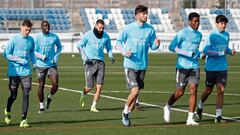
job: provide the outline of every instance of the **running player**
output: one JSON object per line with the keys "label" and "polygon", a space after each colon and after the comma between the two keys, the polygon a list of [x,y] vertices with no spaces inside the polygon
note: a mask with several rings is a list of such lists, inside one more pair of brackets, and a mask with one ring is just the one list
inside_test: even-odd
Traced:
{"label": "running player", "polygon": [[149,8],[143,5],[138,5],[135,9],[135,15],[136,21],[126,26],[117,39],[117,49],[121,52],[124,57],[124,59],[123,66],[125,70],[125,74],[128,87],[129,90],[130,88],[130,93],[127,99],[124,109],[122,113],[122,121],[123,125],[127,126],[131,126],[130,118],[129,116],[135,105],[139,92],[139,90],[144,88],[144,79],[146,71],[148,64],[148,53],[149,47],[154,50],[158,49],[161,40],[157,39],[155,31],[153,27],[147,23],[148,9]]}
{"label": "running player", "polygon": [[176,89],[169,99],[168,102],[164,108],[164,118],[165,122],[169,123],[170,122],[170,118],[171,108],[174,103],[181,97],[182,97],[185,91],[186,86],[189,84],[190,95],[189,102],[189,108],[188,117],[186,123],[186,125],[192,125],[194,126],[199,124],[193,119],[196,104],[197,96],[197,88],[199,83],[200,77],[200,72],[198,60],[202,55],[199,51],[199,47],[202,37],[202,35],[198,30],[200,18],[199,14],[198,14],[194,12],[188,15],[188,19],[189,27],[184,28],[180,31],[177,34],[174,38],[169,47],[169,50],[177,54],[178,54],[177,62],[176,67]]}
{"label": "running player", "polygon": [[31,89],[31,83],[32,81],[30,61],[31,58],[32,64],[35,64],[34,53],[34,42],[33,38],[29,35],[31,31],[32,25],[31,21],[27,20],[24,20],[21,25],[20,28],[21,33],[11,38],[4,52],[4,56],[8,61],[8,69],[9,85],[10,95],[7,102],[7,106],[4,111],[6,124],[9,125],[11,121],[11,109],[12,105],[16,99],[17,98],[18,88],[20,83],[22,88],[23,93],[22,114],[22,120],[20,123],[20,127],[23,128],[31,126],[28,123],[27,119],[27,115],[29,104],[29,93]]}
{"label": "running player", "polygon": [[94,82],[96,82],[96,90],[90,110],[92,112],[99,112],[99,111],[96,107],[96,105],[99,99],[102,89],[104,82],[105,71],[104,54],[104,48],[106,48],[109,57],[113,65],[114,61],[115,62],[113,57],[112,50],[111,41],[109,35],[105,32],[104,31],[104,22],[102,19],[98,19],[100,20],[97,20],[94,29],[89,31],[83,35],[83,37],[79,43],[78,46],[79,51],[84,62],[85,69],[85,73],[86,85],[84,88],[80,98],[80,103],[81,107],[84,107],[85,103],[85,95],[89,92],[91,91],[94,86]]}
{"label": "running player", "polygon": [[229,43],[229,33],[225,31],[226,26],[228,22],[228,19],[223,15],[218,15],[215,20],[216,25],[216,29],[208,36],[206,44],[203,51],[207,56],[205,64],[206,78],[206,79],[205,83],[206,87],[202,94],[198,104],[197,111],[197,115],[199,120],[203,119],[202,118],[202,115],[203,105],[206,100],[213,90],[214,86],[215,84],[217,89],[216,104],[216,112],[215,123],[219,123],[223,122],[222,117],[222,110],[224,98],[224,91],[227,84],[228,69],[227,58],[227,54],[233,55],[237,52],[234,50],[232,50],[228,47]]}
{"label": "running player", "polygon": [[[49,109],[50,103],[52,100],[52,96],[57,92],[58,88],[58,72],[57,65],[58,59],[62,49],[61,43],[58,36],[50,31],[50,25],[48,21],[43,21],[42,20],[41,25],[42,32],[37,35],[35,39],[35,49],[36,65],[35,69],[36,69],[39,85],[38,91],[38,95],[40,107],[39,113],[43,113],[46,109],[44,108]],[[44,104],[44,90],[46,77],[47,75],[50,80],[51,84],[51,90],[47,95],[46,100],[46,104]],[[56,46],[56,50],[55,52],[55,48]]]}

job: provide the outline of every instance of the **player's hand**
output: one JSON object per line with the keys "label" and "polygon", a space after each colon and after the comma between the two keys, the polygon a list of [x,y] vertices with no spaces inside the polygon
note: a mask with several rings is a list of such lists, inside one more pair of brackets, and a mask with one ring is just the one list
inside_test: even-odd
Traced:
{"label": "player's hand", "polygon": [[46,55],[43,55],[41,59],[44,61],[47,59]]}
{"label": "player's hand", "polygon": [[58,60],[58,57],[56,56],[54,56],[53,61],[54,64],[56,64]]}
{"label": "player's hand", "polygon": [[231,55],[235,55],[236,53],[235,49],[233,49],[231,53]]}
{"label": "player's hand", "polygon": [[87,59],[85,62],[85,64],[90,65],[94,64],[93,63],[91,59]]}
{"label": "player's hand", "polygon": [[115,63],[115,59],[112,58],[111,60],[111,64],[114,64]]}
{"label": "player's hand", "polygon": [[38,67],[35,65],[37,64],[33,64],[33,70],[35,71]]}
{"label": "player's hand", "polygon": [[196,51],[192,53],[192,58],[194,59],[198,59],[199,58],[201,53],[198,51]]}
{"label": "player's hand", "polygon": [[221,56],[225,55],[225,51],[223,50],[224,51],[220,51],[219,50],[218,55]]}
{"label": "player's hand", "polygon": [[160,38],[159,40],[156,36],[156,40],[155,38],[154,44],[159,46],[160,44]]}
{"label": "player's hand", "polygon": [[200,59],[204,59],[203,60],[206,58],[206,54],[202,53],[200,55]]}
{"label": "player's hand", "polygon": [[130,57],[132,54],[131,49],[126,51],[125,50],[125,55],[126,57]]}

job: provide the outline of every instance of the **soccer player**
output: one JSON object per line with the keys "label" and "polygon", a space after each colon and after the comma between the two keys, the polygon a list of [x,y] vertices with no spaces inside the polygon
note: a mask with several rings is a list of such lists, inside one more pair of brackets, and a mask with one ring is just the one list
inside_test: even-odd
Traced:
{"label": "soccer player", "polygon": [[205,85],[206,87],[202,94],[198,104],[197,111],[197,115],[199,120],[203,119],[202,118],[202,115],[203,105],[206,100],[213,90],[214,86],[215,84],[217,89],[216,104],[216,112],[215,123],[219,123],[223,122],[222,117],[222,110],[224,98],[224,91],[227,84],[228,69],[227,58],[227,54],[233,55],[237,52],[234,50],[232,50],[228,47],[229,43],[229,33],[225,31],[226,26],[228,22],[228,19],[223,15],[218,15],[215,20],[216,25],[216,29],[212,31],[210,35],[208,36],[206,44],[203,51],[207,56],[205,63],[205,67],[206,77]]}
{"label": "soccer player", "polygon": [[112,65],[115,61],[113,57],[112,50],[111,41],[109,35],[105,32],[104,31],[104,22],[102,19],[98,19],[95,26],[93,30],[91,30],[84,34],[81,40],[78,44],[78,49],[84,62],[85,69],[85,73],[86,85],[84,88],[80,98],[80,103],[81,107],[84,107],[85,103],[85,95],[89,92],[91,91],[94,86],[94,82],[96,82],[96,90],[90,110],[92,112],[99,112],[99,111],[96,107],[96,105],[99,99],[102,89],[104,82],[105,71],[104,54],[104,48],[106,48],[109,57],[112,63]]}
{"label": "soccer player", "polygon": [[[41,28],[42,32],[37,35],[35,39],[35,51],[34,51],[36,59],[36,67],[35,67],[37,74],[39,86],[38,91],[38,96],[40,104],[40,108],[39,113],[43,113],[46,109],[44,108],[49,109],[50,103],[52,100],[52,96],[57,92],[58,88],[58,74],[57,65],[58,59],[62,49],[62,46],[58,36],[50,31],[50,25],[48,21],[42,21],[41,24]],[[44,106],[44,89],[46,77],[47,75],[51,83],[51,91],[47,94],[46,103]],[[56,47],[56,52],[55,50]]]}
{"label": "soccer player", "polygon": [[198,30],[200,19],[200,15],[197,13],[193,12],[188,15],[188,20],[189,26],[179,31],[172,41],[169,47],[169,50],[177,54],[178,55],[177,59],[176,68],[176,88],[175,92],[171,95],[167,103],[164,108],[164,121],[168,123],[170,122],[170,118],[171,108],[174,103],[181,97],[182,97],[185,91],[186,86],[189,84],[190,95],[189,102],[189,108],[188,117],[186,123],[186,125],[192,125],[194,126],[199,124],[193,119],[196,104],[197,94],[197,88],[199,83],[200,77],[200,71],[199,67],[198,58],[202,57],[202,56],[199,50],[199,46],[202,38],[202,35]]}
{"label": "soccer player", "polygon": [[156,36],[156,35],[155,31],[153,27],[147,23],[146,24],[148,17],[148,7],[147,7],[143,5],[138,5],[135,9],[135,15],[136,21],[126,26],[120,34],[118,38],[117,39],[117,48],[121,53],[124,57],[123,68],[124,66],[125,73],[128,89],[130,89],[130,93],[127,99],[124,109],[122,113],[122,121],[123,125],[127,126],[131,126],[130,118],[130,114],[134,107],[139,93],[139,90],[144,88],[144,79],[146,71],[148,64],[148,53],[149,47],[154,50],[158,49],[159,45],[160,45],[160,41]]}
{"label": "soccer player", "polygon": [[4,56],[8,61],[8,69],[9,85],[10,95],[7,102],[7,106],[4,111],[6,124],[9,125],[11,121],[11,108],[14,101],[16,100],[18,91],[19,84],[21,84],[22,89],[23,93],[22,114],[22,120],[20,123],[20,127],[23,128],[31,126],[28,123],[27,119],[27,115],[29,104],[29,93],[31,89],[31,84],[32,80],[31,73],[30,58],[33,65],[34,63],[35,65],[34,52],[34,42],[33,38],[29,35],[31,31],[32,25],[31,21],[27,20],[24,20],[21,24],[20,29],[21,33],[12,37],[8,43],[8,44],[4,52]]}

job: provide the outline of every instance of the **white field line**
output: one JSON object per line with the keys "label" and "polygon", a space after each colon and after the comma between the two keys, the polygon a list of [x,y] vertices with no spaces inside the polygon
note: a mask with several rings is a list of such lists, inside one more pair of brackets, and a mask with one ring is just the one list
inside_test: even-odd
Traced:
{"label": "white field line", "polygon": [[[142,91],[139,93],[148,94],[171,94],[174,92],[162,91],[149,91],[145,90],[147,91]],[[103,91],[100,93],[129,93],[129,91],[125,90],[127,91],[110,91],[106,90],[108,91]],[[224,93],[224,96],[240,96],[240,94],[228,93]],[[210,93],[213,95],[217,95],[217,93]],[[185,92],[185,94],[189,94],[189,92]],[[197,93],[200,94],[202,93]]]}

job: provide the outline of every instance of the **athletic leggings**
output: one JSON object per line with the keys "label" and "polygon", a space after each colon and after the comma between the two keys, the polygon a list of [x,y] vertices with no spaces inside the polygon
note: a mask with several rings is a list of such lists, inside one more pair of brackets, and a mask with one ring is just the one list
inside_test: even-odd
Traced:
{"label": "athletic leggings", "polygon": [[9,85],[10,95],[8,99],[7,106],[7,111],[10,112],[11,112],[11,108],[13,103],[16,99],[17,97],[19,84],[21,84],[22,89],[23,93],[22,111],[22,119],[26,119],[28,110],[29,102],[29,93],[31,89],[31,79],[32,81],[31,77],[27,76],[10,76],[9,79]]}

